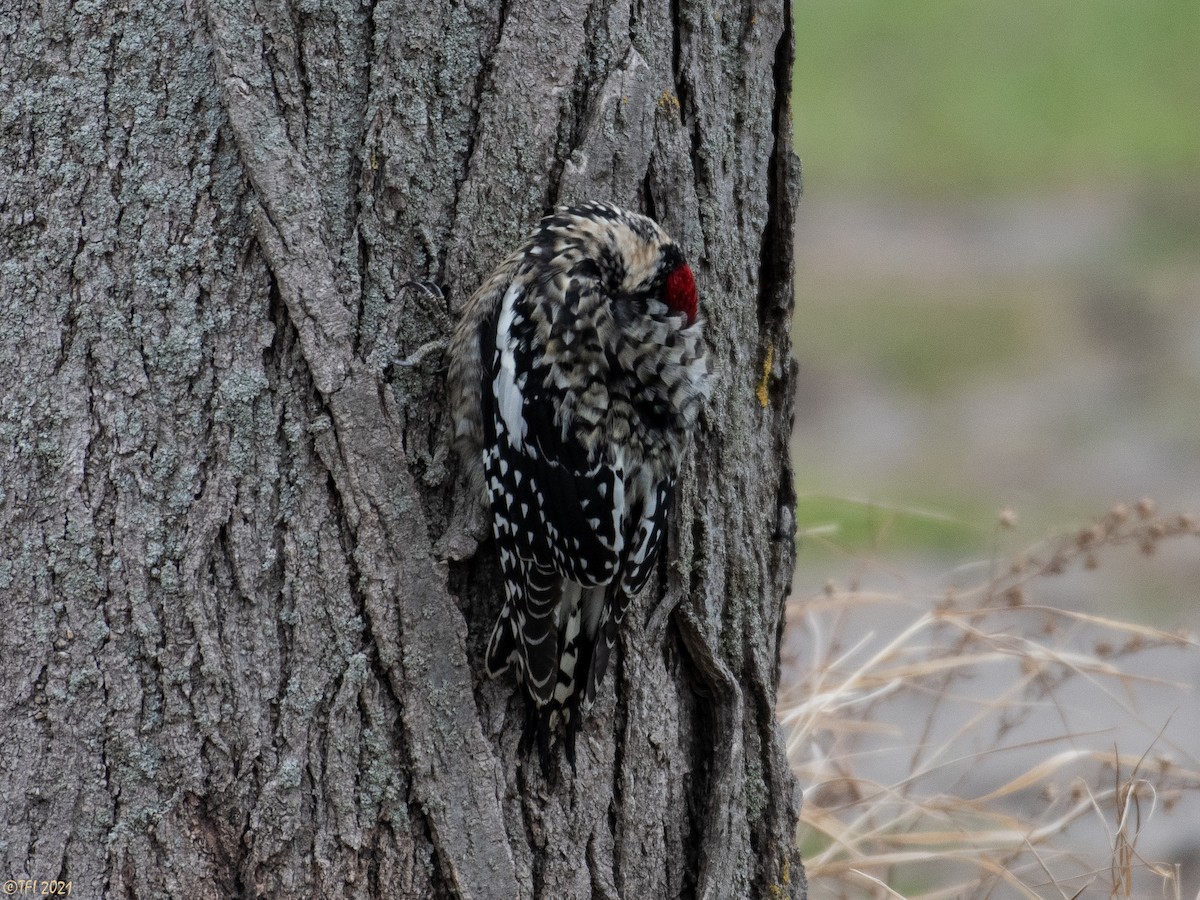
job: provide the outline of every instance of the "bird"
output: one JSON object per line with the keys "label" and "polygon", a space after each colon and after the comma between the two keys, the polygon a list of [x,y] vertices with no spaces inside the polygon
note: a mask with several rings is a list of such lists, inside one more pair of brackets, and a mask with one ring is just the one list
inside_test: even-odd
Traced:
{"label": "bird", "polygon": [[486,650],[486,672],[496,678],[512,667],[524,693],[527,715],[519,750],[524,757],[536,744],[544,772],[558,734],[574,770],[576,733],[606,673],[624,615],[653,572],[664,543],[667,517],[685,449],[712,388],[712,372],[694,274],[678,244],[651,218],[601,201],[556,207],[486,279],[469,300],[449,342],[448,384],[454,441],[474,494],[489,507],[505,595]]}

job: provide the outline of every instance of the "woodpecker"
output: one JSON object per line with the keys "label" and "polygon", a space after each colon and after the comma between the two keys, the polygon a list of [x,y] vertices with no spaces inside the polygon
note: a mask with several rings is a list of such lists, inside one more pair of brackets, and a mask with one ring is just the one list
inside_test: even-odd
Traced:
{"label": "woodpecker", "polygon": [[667,516],[682,454],[711,386],[711,367],[703,339],[696,284],[682,251],[652,219],[601,202],[555,209],[473,294],[451,339],[448,381],[456,445],[474,489],[491,509],[505,598],[487,648],[486,669],[493,678],[514,666],[529,709],[520,750],[526,754],[536,742],[545,771],[554,734],[563,731],[566,756],[574,768],[576,731],[605,674],[625,610],[646,583],[662,548]]}

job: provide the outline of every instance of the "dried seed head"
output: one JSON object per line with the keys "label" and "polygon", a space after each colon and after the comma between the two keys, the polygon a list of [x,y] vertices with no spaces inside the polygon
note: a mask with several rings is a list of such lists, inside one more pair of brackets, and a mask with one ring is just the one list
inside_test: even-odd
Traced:
{"label": "dried seed head", "polygon": [[1142,498],[1138,503],[1136,507],[1138,517],[1143,520],[1149,519],[1155,513],[1155,504],[1153,500],[1149,498]]}
{"label": "dried seed head", "polygon": [[1008,529],[1014,528],[1018,520],[1017,512],[1008,507],[1004,507],[1000,512],[998,518],[998,523],[1001,528]]}
{"label": "dried seed head", "polygon": [[1135,653],[1145,648],[1146,644],[1145,638],[1139,635],[1132,635],[1122,648],[1122,653]]}
{"label": "dried seed head", "polygon": [[1077,543],[1080,548],[1086,548],[1102,541],[1105,535],[1105,529],[1102,524],[1096,523],[1090,528],[1080,531],[1077,537]]}

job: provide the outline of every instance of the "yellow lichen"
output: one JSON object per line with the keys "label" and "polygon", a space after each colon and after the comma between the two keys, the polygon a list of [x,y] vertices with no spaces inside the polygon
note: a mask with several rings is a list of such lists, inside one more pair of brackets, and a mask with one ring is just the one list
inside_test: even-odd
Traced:
{"label": "yellow lichen", "polygon": [[787,896],[787,888],[790,884],[790,859],[784,856],[779,881],[771,885],[769,889],[771,900],[781,900]]}
{"label": "yellow lichen", "polygon": [[756,388],[756,395],[761,406],[765,409],[769,404],[768,383],[773,370],[774,348],[773,344],[768,347],[763,366],[763,370],[762,377]]}
{"label": "yellow lichen", "polygon": [[660,96],[658,101],[658,105],[661,110],[665,112],[677,112],[680,108],[680,102],[676,95],[668,89],[665,89]]}

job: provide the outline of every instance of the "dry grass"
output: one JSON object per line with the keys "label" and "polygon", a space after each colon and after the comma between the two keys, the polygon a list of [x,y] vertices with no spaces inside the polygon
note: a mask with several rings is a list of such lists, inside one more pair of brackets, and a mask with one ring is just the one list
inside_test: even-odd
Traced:
{"label": "dry grass", "polygon": [[[1038,602],[1062,573],[1096,567],[1105,554],[1130,544],[1151,555],[1166,540],[1196,541],[1200,530],[1189,516],[1160,516],[1148,501],[1131,509],[1119,505],[1088,528],[1037,547],[969,584],[923,598],[826,587],[823,595],[797,602],[791,611],[800,680],[780,698],[780,717],[789,733],[789,753],[805,793],[800,832],[812,897],[1038,897],[1180,897],[1178,867],[1145,860],[1138,848],[1149,829],[1173,827],[1168,811],[1185,795],[1200,791],[1199,741],[1186,748],[1165,737],[1169,712],[1156,721],[1138,710],[1147,692],[1174,692],[1166,708],[1194,702],[1190,685],[1164,683],[1136,674],[1144,653],[1196,653],[1200,646],[1192,637]],[[998,528],[1012,526],[1012,514],[1003,513]],[[1120,747],[1133,733],[1138,744]]]}

